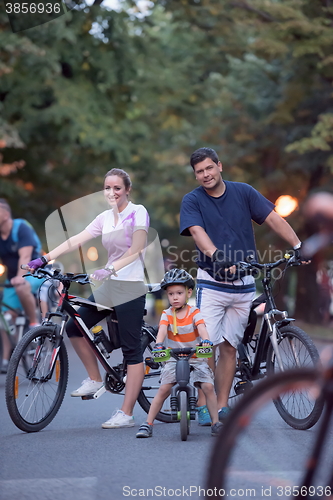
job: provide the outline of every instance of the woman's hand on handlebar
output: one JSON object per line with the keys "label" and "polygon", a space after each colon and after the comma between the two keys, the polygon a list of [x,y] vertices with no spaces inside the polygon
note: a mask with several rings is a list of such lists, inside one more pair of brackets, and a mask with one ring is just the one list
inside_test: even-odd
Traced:
{"label": "woman's hand on handlebar", "polygon": [[112,274],[111,272],[105,269],[100,269],[95,271],[91,274],[91,278],[97,281],[102,281],[110,277]]}
{"label": "woman's hand on handlebar", "polygon": [[36,271],[37,269],[42,268],[46,266],[48,262],[44,257],[40,257],[29,262],[25,267],[28,270],[32,273]]}

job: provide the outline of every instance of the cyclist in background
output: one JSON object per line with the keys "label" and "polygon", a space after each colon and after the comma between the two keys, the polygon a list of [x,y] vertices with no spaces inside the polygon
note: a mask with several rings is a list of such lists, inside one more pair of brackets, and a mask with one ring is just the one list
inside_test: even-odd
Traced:
{"label": "cyclist in background", "polygon": [[[164,345],[169,348],[194,347],[199,343],[212,345],[202,316],[198,308],[189,306],[187,302],[191,295],[195,285],[192,276],[183,269],[174,269],[166,273],[161,283],[161,288],[166,290],[170,304],[169,308],[163,312],[160,320],[155,349],[165,349]],[[210,416],[212,421],[211,434],[216,437],[222,425],[218,420],[217,401],[214,386],[213,373],[206,360],[190,358],[190,364],[193,369],[191,376],[193,384],[201,388],[205,395]],[[153,400],[147,417],[147,421],[142,424],[136,436],[138,438],[145,438],[152,437],[154,419],[162,407],[163,403],[170,394],[172,388],[176,382],[176,360],[166,361],[161,373],[161,385]]]}
{"label": "cyclist in background", "polygon": [[[197,305],[201,311],[214,346],[219,346],[219,358],[215,372],[215,376],[220,420],[222,421],[229,415],[228,398],[235,371],[236,353],[237,345],[241,339],[248,320],[251,302],[255,294],[255,283],[253,277],[235,273],[234,264],[238,261],[243,261],[249,256],[256,258],[256,250],[252,224],[252,220],[259,224],[265,223],[294,248],[297,259],[301,260],[300,250],[301,242],[289,224],[275,212],[273,204],[248,184],[238,182],[224,181],[221,175],[222,165],[215,151],[210,148],[200,148],[193,153],[190,160],[196,179],[201,186],[184,196],[182,202],[180,216],[180,233],[185,236],[192,236],[198,250]],[[208,426],[207,413],[199,416],[199,424]]]}
{"label": "cyclist in background", "polygon": [[[3,302],[15,309],[24,309],[26,315],[29,320],[30,327],[38,325],[36,313],[36,301],[33,294],[36,293],[40,285],[40,281],[30,277],[23,278],[22,275],[27,273],[19,267],[32,259],[38,258],[40,254],[37,247],[33,229],[27,224],[23,223],[18,227],[17,238],[13,238],[13,221],[10,207],[6,199],[0,198],[0,259],[7,268],[7,283],[13,284],[13,288],[4,288],[3,298]],[[3,358],[2,371],[5,372],[7,367],[11,352],[11,346],[7,335],[1,329],[1,333],[3,344]],[[6,306],[2,306],[2,310],[7,310]]]}
{"label": "cyclist in background", "polygon": [[[143,356],[141,346],[141,330],[145,304],[144,268],[140,256],[146,247],[149,224],[149,215],[144,206],[133,204],[128,198],[132,184],[129,176],[124,170],[115,168],[106,173],[104,181],[104,196],[110,208],[100,214],[81,232],[66,241],[41,258],[31,261],[27,265],[31,272],[46,265],[50,261],[67,252],[74,250],[95,237],[102,236],[102,243],[109,255],[105,268],[94,271],[92,278],[103,283],[88,299],[108,307],[114,307],[117,316],[121,347],[128,367],[125,395],[121,409],[116,411],[109,420],[103,423],[102,428],[134,427],[133,409],[142,385],[144,377]],[[102,387],[103,383],[95,353],[91,349],[72,319],[66,324],[66,330],[74,348],[88,372],[88,378],[83,381],[81,387],[70,394],[74,397],[94,394]],[[97,308],[94,310],[83,306],[78,309],[78,313],[89,329],[108,315],[110,311]]]}

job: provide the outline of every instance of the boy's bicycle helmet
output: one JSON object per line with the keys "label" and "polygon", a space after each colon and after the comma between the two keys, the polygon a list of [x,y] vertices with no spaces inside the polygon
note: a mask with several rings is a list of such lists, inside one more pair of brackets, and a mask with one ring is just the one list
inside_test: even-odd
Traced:
{"label": "boy's bicycle helmet", "polygon": [[176,268],[169,271],[165,273],[163,280],[161,282],[161,288],[165,290],[168,286],[175,285],[183,285],[187,287],[192,289],[195,287],[195,283],[191,275],[184,270],[185,269],[180,269]]}

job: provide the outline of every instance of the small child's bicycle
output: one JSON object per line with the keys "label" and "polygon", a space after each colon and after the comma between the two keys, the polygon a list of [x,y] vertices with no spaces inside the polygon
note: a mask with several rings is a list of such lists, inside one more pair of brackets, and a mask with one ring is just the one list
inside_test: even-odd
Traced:
{"label": "small child's bicycle", "polygon": [[155,362],[163,362],[167,361],[172,357],[177,361],[176,368],[176,384],[172,387],[170,399],[171,421],[174,422],[180,421],[180,435],[182,441],[186,441],[190,430],[190,420],[195,420],[196,416],[196,409],[197,395],[195,387],[189,383],[191,367],[189,363],[190,358],[195,354],[197,358],[210,358],[213,354],[213,350],[212,346],[198,345],[195,348],[191,347],[155,350],[152,353]]}

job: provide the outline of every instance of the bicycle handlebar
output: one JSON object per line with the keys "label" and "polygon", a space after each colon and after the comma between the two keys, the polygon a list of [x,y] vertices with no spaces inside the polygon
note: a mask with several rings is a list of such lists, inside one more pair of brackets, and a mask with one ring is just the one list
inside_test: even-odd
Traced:
{"label": "bicycle handlebar", "polygon": [[240,261],[235,264],[238,269],[244,271],[250,271],[255,269],[259,270],[261,269],[265,269],[270,270],[275,268],[286,262],[290,265],[301,265],[301,263],[297,262],[295,262],[295,258],[294,256],[287,253],[284,257],[274,262],[260,264],[259,262],[253,261],[248,262]]}

